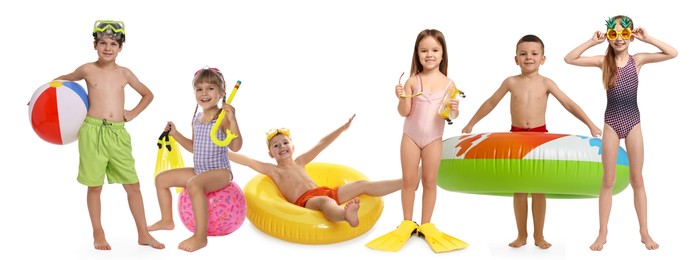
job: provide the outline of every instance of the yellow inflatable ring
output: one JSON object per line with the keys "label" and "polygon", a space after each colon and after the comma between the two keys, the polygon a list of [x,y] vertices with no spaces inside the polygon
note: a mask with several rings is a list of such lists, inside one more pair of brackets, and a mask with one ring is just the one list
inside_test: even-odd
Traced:
{"label": "yellow inflatable ring", "polygon": [[[247,218],[255,227],[267,234],[280,239],[301,244],[330,244],[349,240],[365,233],[376,223],[383,210],[383,198],[364,195],[360,196],[360,208],[358,213],[360,224],[354,228],[344,221],[335,223],[330,221],[319,211],[303,208],[286,201],[270,178],[262,174],[258,174],[247,183],[244,189],[247,207]],[[336,164],[315,162],[307,165],[306,170],[310,177],[320,186],[334,187],[359,180],[369,180],[366,176],[354,169],[346,166]]]}

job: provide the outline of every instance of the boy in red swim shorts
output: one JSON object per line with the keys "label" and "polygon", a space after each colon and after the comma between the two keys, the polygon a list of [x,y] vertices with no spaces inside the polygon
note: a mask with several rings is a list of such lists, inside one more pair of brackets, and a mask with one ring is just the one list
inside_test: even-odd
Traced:
{"label": "boy in red swim shorts", "polygon": [[[305,166],[315,158],[344,131],[348,129],[354,117],[354,114],[349,121],[320,140],[317,145],[305,153],[293,159],[295,149],[288,128],[274,129],[266,133],[269,152],[270,157],[276,160],[276,164],[264,163],[234,152],[228,152],[229,159],[234,162],[248,167],[271,178],[286,200],[300,206],[321,211],[332,222],[346,221],[353,227],[359,226],[358,212],[360,205],[359,196],[363,194],[378,197],[392,193],[401,189],[402,180],[398,179],[372,182],[363,180],[350,183],[337,187],[319,187],[309,176],[306,171]],[[344,207],[339,206],[346,202]]]}
{"label": "boy in red swim shorts", "polygon": [[[479,109],[462,131],[464,133],[470,133],[474,125],[489,113],[507,93],[511,93],[510,106],[512,125],[511,132],[548,132],[545,125],[545,117],[548,97],[550,93],[571,113],[589,127],[593,137],[601,134],[601,130],[595,126],[582,109],[558,88],[554,81],[539,74],[539,67],[545,62],[544,45],[540,38],[534,35],[527,35],[518,40],[515,61],[521,70],[521,74],[508,77],[502,82],[501,86]],[[518,233],[517,238],[508,245],[515,248],[526,245],[527,235],[528,193],[514,193],[514,210]],[[532,209],[534,221],[534,235],[535,245],[543,249],[548,249],[552,245],[544,239],[543,232],[546,208],[546,199],[545,194],[535,192],[532,196]]]}

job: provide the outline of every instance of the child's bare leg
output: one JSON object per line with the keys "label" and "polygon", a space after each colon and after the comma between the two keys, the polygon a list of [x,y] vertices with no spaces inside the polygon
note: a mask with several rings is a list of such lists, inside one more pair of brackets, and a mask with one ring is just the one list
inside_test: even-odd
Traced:
{"label": "child's bare leg", "polygon": [[359,198],[355,198],[347,202],[344,208],[337,204],[337,202],[331,198],[324,196],[318,196],[308,200],[305,206],[307,208],[321,211],[330,221],[334,222],[347,221],[351,226],[356,227],[359,223],[358,215],[357,214],[360,204]]}
{"label": "child's bare leg", "polygon": [[98,250],[110,250],[111,248],[107,241],[105,237],[105,233],[102,226],[101,219],[101,209],[100,196],[103,186],[95,186],[91,187],[88,187],[87,198],[87,204],[91,222],[93,230],[94,248]]}
{"label": "child's bare leg", "polygon": [[528,193],[515,193],[513,201],[514,201],[514,211],[518,232],[518,237],[512,242],[508,244],[511,247],[517,248],[525,245],[527,240],[528,233],[527,232],[527,224],[528,202]]}
{"label": "child's bare leg", "polygon": [[420,158],[421,150],[407,135],[403,134],[402,139],[400,153],[401,157],[402,177],[401,202],[404,220],[412,220],[414,208],[415,195],[420,181],[420,177],[418,171],[420,163]]}
{"label": "child's bare leg", "polygon": [[422,215],[421,224],[430,223],[436,203],[437,193],[437,175],[441,160],[442,148],[442,140],[435,140],[423,148],[421,153],[422,161],[422,185],[423,189],[422,194]]}
{"label": "child's bare leg", "polygon": [[165,246],[150,235],[146,224],[146,220],[143,201],[142,196],[140,189],[139,183],[132,184],[124,184],[123,186],[127,194],[128,201],[131,212],[135,221],[136,226],[138,234],[138,243],[141,245],[148,245],[156,249],[163,249]]}
{"label": "child's bare leg", "polygon": [[607,241],[607,235],[608,231],[607,227],[611,209],[612,207],[612,192],[615,181],[616,163],[619,143],[619,139],[615,131],[606,124],[604,126],[602,145],[602,162],[604,173],[602,179],[602,184],[599,196],[599,233],[595,241],[590,247],[591,250],[596,251],[602,250],[604,245]]}
{"label": "child's bare leg", "polygon": [[189,184],[187,188],[193,209],[196,227],[193,235],[179,244],[178,248],[188,252],[192,252],[201,249],[207,245],[208,203],[202,185]]}
{"label": "child's bare leg", "polygon": [[641,241],[646,245],[644,246],[649,250],[659,249],[659,245],[649,236],[647,221],[647,201],[646,192],[643,179],[642,170],[644,159],[644,152],[642,135],[641,130],[641,125],[637,125],[626,138],[626,146],[628,155],[630,172],[630,184],[633,190],[634,201],[634,205],[637,215],[640,229]]}
{"label": "child's bare leg", "polygon": [[155,186],[160,209],[161,219],[148,227],[148,231],[165,230],[173,230],[175,226],[172,209],[172,194],[169,188],[176,187],[185,187],[188,179],[192,178],[195,174],[192,168],[179,168],[162,172],[157,175],[155,181]]}
{"label": "child's bare leg", "polygon": [[344,218],[352,227],[357,227],[359,224],[358,211],[360,207],[360,199],[357,197],[352,200],[348,201],[344,208],[345,213]]}
{"label": "child's bare leg", "polygon": [[153,224],[148,226],[148,231],[167,230],[173,230],[175,226],[173,218],[172,205],[172,195],[169,187],[164,187],[160,186],[159,181],[159,176],[158,174],[155,186],[159,205],[160,209],[161,219]]}
{"label": "child's bare leg", "polygon": [[532,212],[534,224],[534,235],[535,245],[542,249],[546,249],[551,247],[551,244],[545,240],[543,235],[544,225],[546,210],[546,198],[545,194],[534,193],[532,196]]}
{"label": "child's bare leg", "polygon": [[377,181],[368,181],[362,180],[349,183],[342,185],[338,190],[338,197],[341,204],[361,195],[367,195],[375,197],[380,197],[392,193],[401,189],[403,183],[401,179],[393,179],[395,180]]}
{"label": "child's bare leg", "polygon": [[192,252],[201,249],[207,245],[208,217],[208,201],[205,193],[221,189],[228,185],[231,178],[231,174],[228,170],[218,169],[201,173],[188,181],[187,187],[190,198],[195,220],[195,230],[193,235],[179,244],[179,249],[189,252]]}

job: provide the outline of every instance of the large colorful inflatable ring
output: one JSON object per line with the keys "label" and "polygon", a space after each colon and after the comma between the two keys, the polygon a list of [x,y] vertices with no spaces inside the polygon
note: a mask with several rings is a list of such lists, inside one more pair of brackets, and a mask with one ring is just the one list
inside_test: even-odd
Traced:
{"label": "large colorful inflatable ring", "polygon": [[[327,244],[345,241],[361,235],[370,229],[377,221],[383,210],[383,200],[379,197],[373,197],[364,195],[360,196],[360,207],[358,215],[360,225],[354,228],[344,221],[334,223],[327,219],[321,212],[297,206],[285,200],[270,178],[262,174],[258,174],[248,182],[244,189],[247,206],[247,218],[258,229],[274,237],[287,241],[304,244]],[[354,169],[349,167],[335,164],[314,162],[306,166],[307,171],[311,178],[320,186],[334,187],[359,180],[369,180],[366,176]]]}
{"label": "large colorful inflatable ring", "polygon": [[[447,190],[473,194],[510,196],[514,193],[545,193],[548,198],[597,198],[602,184],[603,170],[601,158],[602,148],[602,139],[575,135],[527,132],[503,132],[455,136],[444,140],[442,157],[437,180],[438,186]],[[624,190],[629,183],[629,170],[627,154],[621,146],[618,152],[616,168],[616,179],[612,194],[617,194]]]}

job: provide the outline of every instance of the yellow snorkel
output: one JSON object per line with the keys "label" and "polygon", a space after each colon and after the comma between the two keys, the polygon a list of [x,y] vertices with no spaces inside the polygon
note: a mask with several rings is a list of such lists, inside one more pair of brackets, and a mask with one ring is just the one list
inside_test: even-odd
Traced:
{"label": "yellow snorkel", "polygon": [[[226,131],[226,136],[224,140],[219,140],[216,134],[223,119],[225,117],[226,111],[222,110],[217,119],[210,132],[210,137],[213,142],[214,143],[219,146],[228,146],[231,142],[237,135],[233,133],[228,129]],[[242,81],[237,81],[226,103],[230,104],[234,97]]]}

